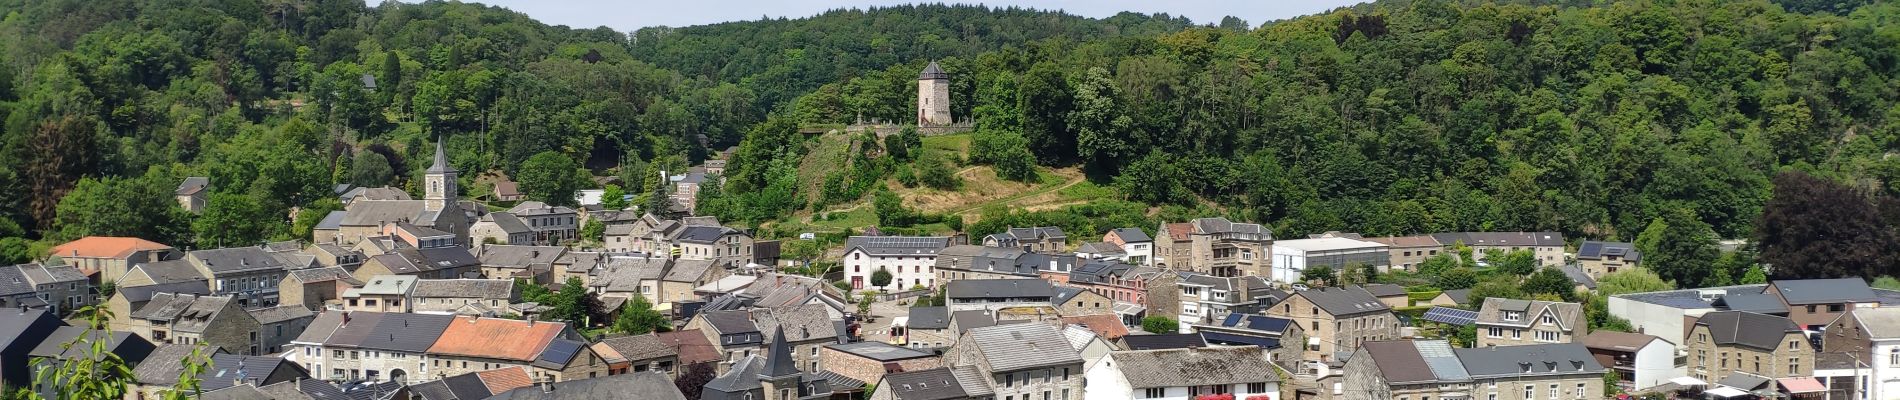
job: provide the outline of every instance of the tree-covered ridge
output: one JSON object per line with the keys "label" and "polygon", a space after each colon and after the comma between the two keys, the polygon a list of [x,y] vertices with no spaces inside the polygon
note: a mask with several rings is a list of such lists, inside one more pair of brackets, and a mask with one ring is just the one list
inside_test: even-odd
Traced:
{"label": "tree-covered ridge", "polygon": [[969,56],[1004,48],[1031,46],[1041,41],[1078,42],[1124,36],[1146,36],[1179,30],[1191,24],[1187,18],[1127,13],[1099,20],[1053,11],[1019,8],[992,8],[974,5],[903,5],[862,9],[836,9],[808,18],[775,18],[687,27],[650,27],[633,32],[630,44],[634,57],[686,75],[739,83],[760,94],[761,106],[771,106],[821,86],[899,65],[911,66],[911,79],[924,60]]}

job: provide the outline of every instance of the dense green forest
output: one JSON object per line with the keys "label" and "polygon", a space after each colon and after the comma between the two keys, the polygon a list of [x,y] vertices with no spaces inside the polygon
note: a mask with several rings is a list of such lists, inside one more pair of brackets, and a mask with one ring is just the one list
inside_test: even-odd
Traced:
{"label": "dense green forest", "polygon": [[[413,186],[434,137],[444,137],[469,195],[482,192],[480,170],[541,177],[621,176],[631,192],[647,193],[656,171],[676,171],[736,144],[724,186],[702,193],[702,212],[759,227],[835,204],[870,199],[895,222],[923,221],[875,186],[908,174],[938,176],[943,164],[989,164],[1012,179],[1037,180],[1036,167],[1076,167],[1123,197],[1051,211],[988,213],[966,229],[979,234],[1006,224],[1053,223],[1081,231],[1211,214],[1267,223],[1283,238],[1336,229],[1378,235],[1458,230],[1556,230],[1578,237],[1634,240],[1649,229],[1698,241],[1754,237],[1780,172],[1799,171],[1863,196],[1900,193],[1900,92],[1900,2],[1709,0],[1591,2],[1388,0],[1286,21],[1205,21],[1128,13],[1100,20],[1047,11],[935,5],[832,11],[817,16],[623,32],[550,26],[501,8],[437,1],[366,6],[359,0],[0,0],[0,238],[0,261],[22,261],[54,241],[87,235],[132,235],[202,247],[301,237],[320,213],[337,208],[332,184]],[[850,170],[837,173],[838,191],[807,199],[798,169],[810,138],[799,127],[912,118],[917,70],[934,59],[953,75],[953,114],[977,126],[969,155],[952,160],[906,158],[916,141],[866,141]],[[185,176],[210,176],[214,193],[202,215],[173,207],[169,191]]]}

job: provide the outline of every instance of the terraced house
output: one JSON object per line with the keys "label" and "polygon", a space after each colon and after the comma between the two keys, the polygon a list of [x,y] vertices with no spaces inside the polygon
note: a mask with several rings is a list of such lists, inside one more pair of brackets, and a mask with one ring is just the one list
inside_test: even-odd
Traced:
{"label": "terraced house", "polygon": [[1418,341],[1370,341],[1348,358],[1343,379],[1331,388],[1322,388],[1345,400],[1380,400],[1481,399],[1489,400],[1604,399],[1602,377],[1605,370],[1584,346],[1575,343],[1475,348],[1453,348],[1443,340],[1422,340]]}
{"label": "terraced house", "polygon": [[1158,253],[1156,263],[1179,270],[1189,271],[1223,277],[1248,276],[1269,276],[1273,238],[1269,230],[1258,224],[1232,222],[1224,218],[1201,218],[1190,221],[1183,226],[1165,223],[1156,239]]}
{"label": "terraced house", "polygon": [[1476,318],[1477,341],[1478,347],[1493,346],[1506,346],[1548,343],[1572,343],[1589,332],[1581,304],[1557,302],[1495,298],[1486,298]]}
{"label": "terraced house", "polygon": [[1082,398],[1082,383],[1084,375],[1084,359],[1061,332],[1051,325],[1035,323],[1022,323],[969,329],[943,357],[943,364],[952,367],[973,366],[992,383],[994,399],[1030,399],[1077,400]]}
{"label": "terraced house", "polygon": [[424,314],[328,311],[317,316],[308,329],[289,346],[285,357],[311,371],[315,379],[385,381],[416,383],[474,372],[513,367],[524,367],[535,380],[562,381],[607,376],[607,364],[587,346],[583,338],[564,323]]}
{"label": "terraced house", "polygon": [[278,250],[264,246],[239,247],[191,251],[185,257],[200,274],[210,278],[212,295],[232,295],[241,307],[259,307],[276,305],[279,301],[278,286],[289,271],[315,267],[314,257],[295,251]]}

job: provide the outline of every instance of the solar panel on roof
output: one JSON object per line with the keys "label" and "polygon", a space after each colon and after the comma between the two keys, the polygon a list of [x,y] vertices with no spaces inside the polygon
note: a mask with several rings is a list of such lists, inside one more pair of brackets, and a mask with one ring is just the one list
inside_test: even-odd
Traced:
{"label": "solar panel on roof", "polygon": [[553,340],[549,345],[547,349],[542,353],[541,360],[544,361],[564,364],[576,355],[581,346],[579,342],[564,340]]}
{"label": "solar panel on roof", "polygon": [[1422,315],[1421,318],[1426,320],[1443,323],[1457,325],[1471,325],[1475,323],[1475,319],[1478,313],[1474,311],[1443,307],[1434,307]]}

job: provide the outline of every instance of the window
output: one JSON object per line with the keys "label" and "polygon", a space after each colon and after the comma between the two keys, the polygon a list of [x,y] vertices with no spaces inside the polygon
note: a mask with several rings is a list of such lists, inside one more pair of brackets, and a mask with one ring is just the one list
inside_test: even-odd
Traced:
{"label": "window", "polygon": [[1546,314],[1540,317],[1540,324],[1545,325],[1556,325],[1556,319],[1551,315]]}
{"label": "window", "polygon": [[1817,310],[1816,305],[1807,305],[1806,308],[1806,312],[1811,313],[1815,313]]}
{"label": "window", "polygon": [[1890,359],[1890,364],[1895,365],[1900,365],[1900,348],[1895,348],[1891,350],[1889,355]]}
{"label": "window", "polygon": [[346,353],[342,350],[334,350],[333,358],[340,359],[344,358]]}
{"label": "window", "polygon": [[1843,311],[1844,307],[1842,304],[1829,304],[1828,307],[1828,311],[1837,313]]}
{"label": "window", "polygon": [[1797,340],[1792,340],[1788,342],[1788,349],[1793,350],[1798,349],[1799,341]]}
{"label": "window", "polygon": [[1557,399],[1560,393],[1559,389],[1559,385],[1554,383],[1549,385],[1548,398],[1553,399]]}
{"label": "window", "polygon": [[1266,384],[1263,382],[1259,382],[1255,383],[1247,383],[1247,392],[1250,394],[1259,394],[1267,392]]}
{"label": "window", "polygon": [[1144,394],[1143,398],[1161,398],[1165,396],[1165,388],[1144,388]]}
{"label": "window", "polygon": [[1521,336],[1522,330],[1518,329],[1513,329],[1512,332],[1512,339],[1521,339]]}
{"label": "window", "polygon": [[1585,398],[1587,392],[1587,388],[1585,383],[1578,383],[1574,393],[1576,398]]}
{"label": "window", "polygon": [[1788,369],[1788,373],[1790,376],[1799,374],[1799,367],[1800,363],[1799,358],[1791,358],[1789,362]]}
{"label": "window", "polygon": [[1535,387],[1532,385],[1524,385],[1523,389],[1524,389],[1523,399],[1531,399],[1535,397],[1534,394]]}
{"label": "window", "polygon": [[1487,336],[1491,338],[1501,338],[1503,335],[1503,329],[1498,327],[1489,327],[1487,330]]}
{"label": "window", "polygon": [[1004,374],[1005,387],[1014,387],[1014,373]]}

